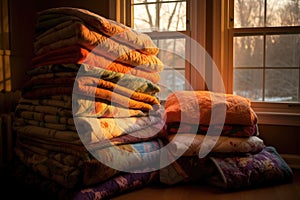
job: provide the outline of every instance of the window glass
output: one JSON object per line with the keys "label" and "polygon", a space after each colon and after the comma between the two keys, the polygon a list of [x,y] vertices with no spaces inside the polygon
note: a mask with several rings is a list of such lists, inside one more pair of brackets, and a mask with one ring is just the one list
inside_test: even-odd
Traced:
{"label": "window glass", "polygon": [[182,31],[186,29],[186,16],[185,9],[186,11],[186,6],[185,2],[177,2],[173,3],[167,3],[161,4],[161,8],[160,6],[161,11],[160,14],[159,29],[165,31]]}
{"label": "window glass", "polygon": [[299,101],[298,97],[299,75],[299,69],[267,69],[265,73],[266,73],[266,78],[265,97],[264,101]]}
{"label": "window glass", "polygon": [[300,54],[300,34],[295,34],[293,35],[274,35],[266,36],[266,67],[274,67],[281,68],[294,67],[298,68],[300,66],[300,62],[299,58]]}
{"label": "window glass", "polygon": [[134,1],[133,8],[134,17],[133,15],[134,24],[134,28],[139,30],[143,32],[160,31],[186,31],[186,1],[181,0],[179,1],[155,1],[145,0],[143,1]]}
{"label": "window glass", "polygon": [[247,98],[254,100],[261,101],[263,98],[263,69],[254,69],[256,70],[250,69],[234,69],[234,82],[233,80],[234,86],[234,94],[240,95]]}
{"label": "window glass", "polygon": [[263,67],[263,37],[261,36],[247,36],[245,37],[235,37],[234,40],[234,67]]}
{"label": "window glass", "polygon": [[234,7],[234,27],[238,28],[247,27],[260,27],[264,26],[264,1],[262,0],[235,0]]}
{"label": "window glass", "polygon": [[266,20],[266,26],[299,26],[300,24],[300,2],[297,0],[279,0],[281,1],[275,0],[267,0],[267,4],[266,11],[267,15]]}
{"label": "window glass", "polygon": [[135,5],[134,8],[134,28],[142,32],[149,32],[154,31],[158,29],[158,24],[156,18],[156,14],[157,5],[155,4],[148,4],[146,5]]}

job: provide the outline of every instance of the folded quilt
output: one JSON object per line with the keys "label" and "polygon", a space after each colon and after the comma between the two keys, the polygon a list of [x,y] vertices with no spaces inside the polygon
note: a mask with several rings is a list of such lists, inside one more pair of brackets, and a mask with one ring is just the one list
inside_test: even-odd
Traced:
{"label": "folded quilt", "polygon": [[26,121],[36,121],[40,123],[45,123],[61,125],[70,126],[75,126],[74,122],[73,117],[68,117],[51,114],[49,114],[42,112],[27,111],[23,110],[24,111],[18,110],[18,113],[16,113],[15,118],[16,116],[15,120],[20,122],[14,122],[17,124],[22,124],[21,122],[23,121],[26,125]]}
{"label": "folded quilt", "polygon": [[72,72],[77,74],[77,73],[81,66],[81,64],[73,63],[63,64],[65,63],[58,63],[60,64],[44,65],[38,66],[30,69],[26,71],[26,74],[30,77],[37,76],[42,74],[46,74],[64,72]]}
{"label": "folded quilt", "polygon": [[[51,115],[49,120],[46,118],[47,121],[42,121],[34,119],[28,119],[20,117],[16,117],[14,120],[15,126],[24,126],[29,125],[34,126],[47,128],[52,129],[59,131],[75,131],[77,130],[74,124],[69,124],[56,122],[54,121],[53,123],[52,120],[55,120],[55,118],[51,118],[56,116],[52,116]],[[28,114],[30,113],[25,113]],[[49,122],[50,120],[51,122]]]}
{"label": "folded quilt", "polygon": [[150,82],[145,79],[139,78],[128,74],[122,77],[125,78],[118,78],[121,76],[115,75],[117,72],[110,71],[101,69],[99,71],[103,70],[103,76],[100,72],[98,77],[92,74],[83,72],[81,70],[78,74],[70,73],[64,73],[62,72],[58,73],[44,74],[31,77],[23,86],[23,93],[32,89],[42,87],[59,85],[69,86],[73,86],[76,81],[81,81],[81,79],[91,79],[86,81],[90,84],[95,84],[95,86],[101,87],[113,90],[117,87],[122,87],[128,90],[132,90],[136,92],[144,93],[150,95],[154,95],[160,91],[159,87]]}
{"label": "folded quilt", "polygon": [[135,143],[144,142],[156,139],[156,138],[160,138],[161,139],[165,137],[164,133],[159,131],[160,124],[159,123],[148,127],[146,127],[142,129],[125,134],[122,135],[117,137],[112,138],[108,140],[101,140],[96,142],[88,143],[85,144],[85,147],[89,150],[99,149],[112,146],[114,145],[131,144]]}
{"label": "folded quilt", "polygon": [[71,78],[76,77],[78,73],[76,72],[78,71],[61,71],[59,72],[50,72],[41,74],[37,74],[33,76],[31,76],[28,74],[30,77],[30,79],[25,82],[35,81],[33,80],[37,79],[58,78],[64,78],[62,77]]}
{"label": "folded quilt", "polygon": [[158,171],[154,171],[150,172],[130,173],[122,173],[104,182],[93,187],[89,187],[81,190],[74,195],[74,200],[91,199],[99,199],[97,200],[108,199],[118,196],[118,195],[142,188],[153,183],[159,182],[158,181]]}
{"label": "folded quilt", "polygon": [[[159,50],[152,40],[148,35],[135,31],[131,28],[124,25],[113,20],[107,19],[97,14],[84,9],[67,7],[59,7],[57,8],[52,8],[39,12],[38,14],[36,26],[37,37],[46,31],[51,32],[58,31],[54,27],[57,25],[69,20],[83,22],[90,29],[99,33],[104,34],[108,36],[113,36],[113,39],[121,43],[132,46],[132,48],[136,49],[146,54],[152,55],[156,55]],[[52,29],[48,30],[50,26]]]}
{"label": "folded quilt", "polygon": [[40,134],[37,132],[29,132],[29,128],[21,128],[16,131],[18,140],[18,144],[27,145],[38,147],[43,149],[48,152],[54,151],[55,152],[60,152],[74,155],[79,156],[84,156],[84,153],[87,152],[86,149],[90,150],[94,150],[109,147],[116,145],[129,144],[148,141],[153,139],[165,137],[164,133],[159,130],[162,125],[160,122],[151,126],[146,127],[142,129],[134,131],[109,139],[98,139],[93,141],[86,136],[86,138],[80,137],[81,140],[64,140],[59,137],[50,137],[44,134],[45,131]]}
{"label": "folded quilt", "polygon": [[121,107],[115,105],[111,105],[111,102],[99,99],[90,98],[85,96],[73,94],[73,97],[64,95],[60,96],[48,96],[48,98],[40,99],[29,99],[21,98],[15,112],[17,117],[22,117],[26,119],[33,119],[38,120],[44,122],[57,122],[65,124],[73,124],[73,117],[105,117],[109,118],[114,117],[114,118],[125,117],[139,117],[143,116],[154,115],[161,116],[162,114],[160,108],[149,112],[141,110],[136,109],[132,109]]}
{"label": "folded quilt", "polygon": [[13,128],[19,134],[25,135],[27,136],[34,137],[42,139],[56,141],[60,141],[66,143],[81,145],[82,143],[78,134],[76,130],[72,131],[73,130],[58,130],[51,128],[39,126],[31,125],[30,124],[26,125],[20,124],[22,125],[16,124],[15,124]]}
{"label": "folded quilt", "polygon": [[[100,79],[96,79],[89,77],[80,77],[75,80],[73,91],[76,94],[103,99],[112,102],[112,104],[116,103],[121,106],[128,108],[138,109],[145,110],[154,110],[159,107],[160,103],[157,97],[150,95],[134,91],[124,87],[114,84],[107,82],[106,83]],[[101,88],[97,86],[102,86]],[[156,106],[156,108],[153,107]]]}
{"label": "folded quilt", "polygon": [[112,118],[135,117],[139,117],[151,115],[162,115],[160,111],[162,110],[159,108],[156,110],[145,111],[143,110],[126,108],[115,105],[114,105],[109,101],[107,101],[99,99],[95,100],[95,99],[80,95],[73,94],[72,105],[73,116],[76,117],[93,117]]}
{"label": "folded quilt", "polygon": [[185,134],[168,135],[169,145],[169,151],[175,156],[194,156],[199,155],[200,149],[207,149],[211,150],[211,153],[256,153],[262,150],[265,146],[263,140],[256,136],[244,137],[236,138],[238,137],[218,136],[199,135],[191,134]]}
{"label": "folded quilt", "polygon": [[156,84],[153,83],[153,82],[141,77],[136,76],[131,74],[122,73],[105,69],[101,68],[97,68],[86,64],[81,64],[80,68],[78,72],[77,76],[85,75],[86,76],[90,76],[106,80],[131,89],[136,91],[137,92],[143,92],[149,94],[155,94],[160,91],[160,87]]}
{"label": "folded quilt", "polygon": [[[27,88],[35,84],[44,84],[43,83],[43,79],[56,79],[65,78],[69,79],[73,77],[73,78],[81,76],[90,76],[96,78],[102,79],[119,85],[125,87],[129,88],[137,92],[142,92],[148,94],[154,95],[160,91],[160,87],[147,79],[136,76],[130,74],[126,74],[100,68],[93,67],[89,65],[85,64],[81,64],[80,66],[72,66],[71,70],[72,69],[77,68],[76,71],[62,71],[70,65],[61,65],[62,70],[58,70],[60,65],[55,65],[51,67],[49,65],[49,71],[42,72],[32,72],[36,69],[30,70],[28,74],[32,77],[26,82]],[[39,80],[42,80],[40,83],[34,83]]]}
{"label": "folded quilt", "polygon": [[[52,154],[42,154],[38,151],[36,147],[30,146],[21,145],[16,148],[16,155],[21,162],[25,165],[40,175],[49,179],[53,181],[66,188],[76,188],[102,182],[106,180],[119,173],[119,171],[106,165],[99,162],[91,157],[88,159],[83,159],[79,157],[71,158],[69,154],[67,154],[60,152],[53,152],[51,157],[48,155]],[[57,160],[56,157],[61,157],[69,159],[74,159],[67,164]],[[77,160],[77,163],[72,164]]]}
{"label": "folded quilt", "polygon": [[20,146],[26,146],[26,148],[30,149],[38,147],[50,152],[58,152],[73,155],[83,159],[84,160],[88,160],[90,159],[90,155],[85,146],[83,146],[82,142],[74,143],[67,142],[59,139],[54,139],[43,137],[37,137],[27,134],[22,133],[24,132],[16,132],[17,134],[17,141]]}
{"label": "folded quilt", "polygon": [[[126,108],[144,110],[142,111],[157,110],[160,106],[159,102],[157,98],[153,96],[141,93],[134,92],[134,97],[139,100],[132,99],[129,97],[106,89],[88,85],[80,85],[81,83],[86,84],[85,82],[81,82],[76,81],[75,86],[61,86],[59,85],[55,86],[43,87],[35,88],[29,91],[26,91],[22,96],[27,99],[42,99],[50,97],[48,96],[61,95],[72,96],[73,92],[78,95],[83,95],[88,97],[95,98],[95,101],[100,98],[100,101],[108,101],[112,104],[116,106],[120,106]],[[125,89],[127,93],[129,89]],[[148,100],[148,102],[144,101]]]}
{"label": "folded quilt", "polygon": [[53,85],[45,87],[39,87],[31,88],[31,90],[27,90],[22,91],[22,97],[28,99],[46,99],[50,96],[59,95],[67,95],[71,96],[73,91],[73,85],[71,86],[65,86],[62,84],[55,84],[57,85]]}
{"label": "folded quilt", "polygon": [[[152,105],[157,104],[159,104],[159,99],[155,96],[144,93],[144,91],[138,91],[134,90],[137,88],[134,88],[135,84],[123,86],[112,82],[106,81],[100,78],[97,78],[89,76],[78,76],[75,81],[74,84],[74,92],[79,93],[79,95],[82,90],[84,95],[90,96],[94,97],[97,93],[97,89],[103,88],[103,89],[111,91],[113,93],[112,95],[116,93],[129,98],[132,99],[143,102],[148,103]],[[102,99],[110,100],[112,99],[106,99],[105,97]],[[97,95],[102,96],[102,93]],[[95,91],[95,93],[94,94],[91,92]]]}
{"label": "folded quilt", "polygon": [[33,78],[29,80],[23,85],[22,91],[23,97],[24,95],[24,94],[31,91],[32,90],[38,89],[40,88],[62,86],[67,87],[71,87],[74,85],[75,77],[44,77],[42,78]]}
{"label": "folded quilt", "polygon": [[151,116],[141,117],[115,118],[102,118],[80,117],[75,117],[74,119],[77,129],[77,131],[82,141],[87,144],[104,141],[108,141],[110,139],[118,137],[125,134],[130,134],[133,136],[146,137],[150,137],[150,135],[158,135],[162,129],[164,125],[163,120],[158,116],[153,116],[149,115]]}
{"label": "folded quilt", "polygon": [[[72,188],[76,187],[79,183],[81,170],[80,169],[82,165],[82,163],[78,162],[77,165],[66,165],[62,163],[61,162],[51,158],[50,159],[48,155],[44,155],[36,153],[35,153],[23,147],[20,148],[16,147],[15,150],[16,156],[28,167],[29,167],[35,172],[42,176],[49,178],[54,181],[67,188]],[[60,155],[62,154],[58,155],[56,156],[62,156]]]}
{"label": "folded quilt", "polygon": [[187,123],[204,125],[217,124],[231,124],[248,125],[252,125],[257,124],[257,116],[253,109],[252,109],[250,100],[246,98],[237,95],[227,94],[218,93],[209,91],[175,91],[169,95],[166,101],[165,106],[165,115],[166,123],[182,122]]}
{"label": "folded quilt", "polygon": [[23,105],[40,106],[52,106],[57,109],[65,108],[66,109],[71,109],[72,107],[72,97],[65,95],[52,95],[54,96],[50,96],[46,99],[28,99],[21,97],[19,101],[19,105]]}
{"label": "folded quilt", "polygon": [[[159,167],[159,150],[161,147],[161,142],[157,139],[152,139],[154,140],[142,142],[130,144],[124,144],[90,151],[93,157],[92,159],[83,163],[83,175],[82,177],[83,185],[87,185],[85,186],[96,184],[108,179],[114,173],[116,174],[121,171],[126,172],[139,172],[146,169],[153,171]],[[104,176],[107,172],[109,176]]]}
{"label": "folded quilt", "polygon": [[209,132],[209,135],[218,135],[236,137],[242,137],[257,136],[259,135],[258,126],[257,124],[251,125],[238,125],[226,124],[222,125],[212,124],[208,126],[208,125],[181,123],[170,123],[166,126],[166,130],[169,134],[186,133],[190,133],[201,134],[205,135]]}
{"label": "folded quilt", "polygon": [[63,47],[75,45],[79,45],[85,47],[87,50],[92,51],[97,54],[108,58],[113,61],[117,61],[126,64],[132,65],[139,69],[146,71],[155,72],[159,72],[163,70],[163,64],[160,60],[156,55],[147,55],[140,52],[125,45],[118,43],[107,36],[88,29],[85,25],[79,22],[72,22],[63,27],[57,27],[57,31],[47,34],[42,38],[37,39],[34,44],[35,50],[35,55],[41,55],[52,50],[59,49]]}
{"label": "folded quilt", "polygon": [[[156,84],[160,81],[160,76],[158,72],[154,72],[144,71],[136,68],[132,65],[125,64],[115,61],[109,60],[109,59],[89,51],[88,50],[77,45],[72,45],[74,46],[69,46],[50,51],[38,56],[34,56],[31,61],[31,67],[28,73],[39,73],[52,70],[62,71],[56,68],[61,65],[67,68],[72,69],[71,67],[77,66],[77,69],[79,69],[81,64],[85,64],[95,68],[100,68],[121,73],[134,75],[135,76],[144,78],[151,81]],[[74,65],[69,67],[70,63]]]}
{"label": "folded quilt", "polygon": [[237,156],[212,156],[210,157],[214,163],[218,172],[217,176],[214,176],[209,179],[209,183],[215,186],[220,187],[227,190],[237,190],[249,188],[254,188],[262,186],[286,183],[292,181],[293,177],[293,173],[291,169],[278,153],[274,147],[270,146],[266,146],[263,150],[255,154],[249,154]]}
{"label": "folded quilt", "polygon": [[[64,151],[59,151],[63,148],[53,150],[56,146],[50,145],[52,150],[45,148],[48,151],[58,153],[50,158],[43,148],[46,147],[33,140],[30,142],[21,140],[17,142],[16,155],[24,164],[40,174],[66,187],[71,188],[79,185],[83,186],[87,186],[104,181],[121,171],[128,171],[137,172],[147,168],[151,171],[158,168],[159,164],[159,150],[161,147],[161,142],[157,139],[131,144],[125,144],[108,147],[100,149],[94,149],[89,152],[77,150],[78,154]],[[77,156],[80,160],[75,167],[61,162],[53,157],[58,157],[64,154],[67,154],[73,156]],[[70,173],[74,170],[77,170],[76,173]],[[52,170],[47,169],[50,165]],[[72,175],[68,176],[67,177],[67,173]],[[69,158],[67,155],[63,157]]]}
{"label": "folded quilt", "polygon": [[21,99],[15,110],[16,116],[18,116],[24,111],[26,111],[38,113],[42,113],[46,115],[53,115],[59,117],[66,117],[70,118],[73,116],[72,111],[70,108],[70,102],[65,104],[58,100],[52,99],[29,99],[21,98]]}
{"label": "folded quilt", "polygon": [[[146,169],[146,168],[152,171],[160,168],[160,150],[162,146],[160,139],[155,138],[155,139],[148,141],[129,144],[115,145],[115,146],[99,149],[94,149],[90,151],[94,158],[100,161],[99,164],[103,165],[102,163],[112,168],[116,169],[120,171],[129,172],[137,172]],[[90,171],[91,174],[94,174],[94,171]]]}

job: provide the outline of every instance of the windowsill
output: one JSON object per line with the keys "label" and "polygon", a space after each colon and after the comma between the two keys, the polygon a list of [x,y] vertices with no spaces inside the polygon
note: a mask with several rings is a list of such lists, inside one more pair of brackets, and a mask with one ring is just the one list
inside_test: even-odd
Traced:
{"label": "windowsill", "polygon": [[256,112],[256,113],[258,117],[258,122],[259,124],[274,125],[278,125],[295,126],[300,126],[300,114],[298,113],[291,113],[273,112]]}
{"label": "windowsill", "polygon": [[252,106],[258,117],[258,124],[277,125],[296,126],[300,126],[300,104],[298,103],[287,103],[257,102],[252,102]]}

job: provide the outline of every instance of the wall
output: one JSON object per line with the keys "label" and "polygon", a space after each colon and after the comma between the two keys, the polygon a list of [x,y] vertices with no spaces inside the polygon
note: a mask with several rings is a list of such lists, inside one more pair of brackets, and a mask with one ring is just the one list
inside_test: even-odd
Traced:
{"label": "wall", "polygon": [[266,145],[271,145],[277,148],[277,151],[284,154],[296,154],[300,155],[300,126],[295,126],[275,125],[266,125],[261,124],[259,127],[260,137],[265,141]]}
{"label": "wall", "polygon": [[105,17],[109,17],[109,0],[88,1],[86,0],[56,0],[58,1],[50,0],[28,0],[24,1],[14,0],[10,0],[10,28],[11,36],[10,34],[11,57],[12,86],[12,90],[21,89],[22,85],[26,79],[25,73],[29,67],[32,56],[32,43],[34,35],[35,22],[37,14],[37,12],[48,8],[65,6],[83,8],[99,14]]}

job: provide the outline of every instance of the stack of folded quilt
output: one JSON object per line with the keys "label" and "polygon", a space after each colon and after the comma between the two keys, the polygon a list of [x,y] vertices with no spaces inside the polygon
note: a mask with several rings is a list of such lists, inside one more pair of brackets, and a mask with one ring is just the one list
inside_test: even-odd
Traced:
{"label": "stack of folded quilt", "polygon": [[207,183],[227,189],[237,189],[273,183],[286,182],[292,179],[292,171],[273,147],[265,145],[259,134],[256,113],[252,110],[250,100],[239,96],[206,91],[177,91],[170,94],[163,108],[158,98],[160,73],[163,69],[163,64],[157,56],[159,50],[150,37],[114,21],[110,20],[84,9],[65,7],[46,9],[38,13],[32,62],[28,74],[29,80],[23,85],[22,96],[15,113],[14,129],[17,135],[15,148],[16,162],[15,175],[29,185],[38,186],[62,199],[108,199],[121,193],[136,189],[157,181],[170,185],[190,181]]}
{"label": "stack of folded quilt", "polygon": [[[16,118],[14,126],[17,136],[15,152],[18,159],[28,168],[45,179],[50,180],[66,189],[87,189],[93,187],[106,198],[121,192],[125,192],[127,188],[132,189],[136,186],[140,186],[158,178],[159,150],[162,144],[159,138],[164,122],[162,116],[163,110],[157,95],[160,90],[158,83],[163,66],[157,55],[159,50],[149,36],[137,32],[123,25],[83,9],[66,7],[59,7],[42,11],[37,15],[36,32],[34,43],[34,54],[31,67],[28,71],[29,79],[24,85],[22,92],[22,97],[16,109]],[[108,180],[118,182],[127,179],[123,177],[129,177],[128,186],[120,183],[120,190],[116,191],[115,187],[110,190],[105,185],[105,191],[99,191]],[[81,196],[87,193],[83,192]]]}
{"label": "stack of folded quilt", "polygon": [[277,183],[282,183],[291,181],[293,176],[292,170],[280,156],[274,147],[265,145],[263,140],[259,136],[257,115],[252,108],[250,100],[241,96],[207,91],[176,91],[169,95],[166,101],[165,110],[166,131],[168,135],[166,143],[170,152],[163,158],[174,162],[160,170],[160,181],[165,184],[172,185],[184,182],[195,182],[207,184],[220,187],[227,190],[241,189]]}

